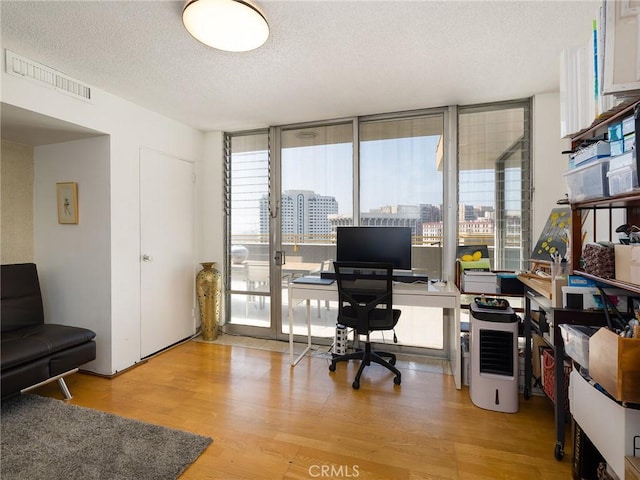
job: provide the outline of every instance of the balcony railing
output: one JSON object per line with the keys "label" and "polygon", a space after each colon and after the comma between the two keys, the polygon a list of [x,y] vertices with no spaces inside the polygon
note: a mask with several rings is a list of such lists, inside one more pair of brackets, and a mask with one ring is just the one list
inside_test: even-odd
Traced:
{"label": "balcony railing", "polygon": [[[331,245],[335,245],[336,241],[336,237],[335,233],[318,234],[304,234],[282,233],[282,244],[291,246],[310,244]],[[481,245],[494,246],[494,233],[462,233],[458,236],[460,245]],[[269,242],[269,234],[245,234],[232,236],[232,244],[265,244]],[[429,235],[412,235],[412,245],[417,246],[423,245],[428,246],[434,246],[441,245],[443,240],[442,235],[433,234]],[[506,241],[506,247],[517,248],[521,246],[521,236],[518,234],[507,234]]]}

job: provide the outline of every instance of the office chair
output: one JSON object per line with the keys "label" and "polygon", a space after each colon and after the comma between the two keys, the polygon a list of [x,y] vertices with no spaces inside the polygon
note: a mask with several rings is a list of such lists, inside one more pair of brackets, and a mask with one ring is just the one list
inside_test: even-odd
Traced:
{"label": "office chair", "polygon": [[[356,336],[366,335],[365,348],[352,353],[333,357],[329,368],[332,372],[336,370],[336,364],[343,361],[356,360],[361,360],[360,366],[352,385],[354,389],[359,389],[361,376],[364,368],[373,362],[383,366],[395,374],[394,383],[399,386],[401,382],[401,372],[395,367],[396,359],[394,354],[385,352],[371,351],[370,332],[384,330],[393,330],[398,321],[401,311],[392,308],[392,290],[393,268],[392,264],[363,262],[346,262],[336,261],[334,265],[338,285],[339,301],[337,322],[349,328],[353,328]],[[394,332],[394,341],[397,341]]]}

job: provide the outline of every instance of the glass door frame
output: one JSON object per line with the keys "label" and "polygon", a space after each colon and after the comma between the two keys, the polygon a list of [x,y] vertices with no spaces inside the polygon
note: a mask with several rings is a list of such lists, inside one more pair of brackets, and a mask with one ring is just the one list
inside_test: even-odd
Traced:
{"label": "glass door frame", "polygon": [[279,340],[285,339],[281,333],[283,317],[282,286],[282,260],[281,201],[281,136],[281,127],[269,127],[270,148],[269,191],[269,210],[276,213],[269,215],[269,236],[270,270],[271,301],[270,308],[271,322],[270,337]]}
{"label": "glass door frame", "polygon": [[[235,293],[241,294],[246,292],[235,292],[230,290],[231,280],[231,264],[232,230],[231,226],[232,206],[226,204],[232,200],[229,198],[231,185],[231,158],[224,160],[225,170],[224,174],[225,180],[224,192],[225,198],[225,227],[224,238],[225,246],[224,267],[225,303],[224,315],[225,320],[221,330],[225,333],[260,338],[275,339],[276,328],[273,319],[278,317],[274,315],[274,310],[281,312],[281,292],[274,288],[271,280],[275,274],[279,275],[279,266],[275,265],[274,258],[273,237],[273,216],[271,212],[275,212],[274,207],[274,196],[271,183],[272,179],[272,162],[271,158],[273,149],[273,127],[235,133],[231,132],[224,134],[225,143],[224,150],[231,155],[231,150],[226,143],[227,137],[237,137],[249,135],[262,135],[267,134],[268,176],[269,226],[269,237],[268,248],[270,288],[268,293],[259,294],[270,299],[270,318],[269,327],[247,325],[231,322],[231,295]],[[274,292],[277,297],[277,304],[273,297]]]}

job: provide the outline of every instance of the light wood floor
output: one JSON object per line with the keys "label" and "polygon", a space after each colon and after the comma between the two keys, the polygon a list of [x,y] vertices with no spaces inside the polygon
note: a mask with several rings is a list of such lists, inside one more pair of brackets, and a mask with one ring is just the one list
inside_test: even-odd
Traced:
{"label": "light wood floor", "polygon": [[[188,479],[391,479],[395,480],[570,479],[570,436],[568,430],[564,461],[558,462],[552,457],[555,438],[552,404],[547,398],[534,396],[528,402],[521,398],[519,414],[506,414],[479,409],[470,401],[468,388],[456,390],[451,376],[413,368],[407,362],[398,362],[402,373],[402,386],[394,386],[391,373],[376,365],[366,368],[359,391],[350,388],[356,365],[339,364],[336,373],[328,372],[328,359],[317,356],[305,358],[294,369],[289,366],[287,354],[241,347],[191,341],[166,352],[112,380],[80,373],[70,376],[67,382],[74,397],[70,402],[124,416],[212,437],[214,442],[181,478]],[[56,384],[42,387],[33,393],[61,398]]]}

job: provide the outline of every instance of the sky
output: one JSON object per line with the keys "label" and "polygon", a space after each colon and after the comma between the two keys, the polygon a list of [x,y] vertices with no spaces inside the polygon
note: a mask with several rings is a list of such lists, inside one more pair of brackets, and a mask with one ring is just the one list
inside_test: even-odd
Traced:
{"label": "sky", "polygon": [[[442,172],[438,172],[435,165],[438,136],[429,136],[404,139],[382,140],[360,142],[360,166],[361,210],[365,212],[388,205],[414,205],[422,203],[438,205],[442,203]],[[352,143],[285,149],[282,154],[282,190],[310,190],[323,195],[334,196],[338,202],[340,214],[348,215],[352,213],[353,174],[352,169]]]}

